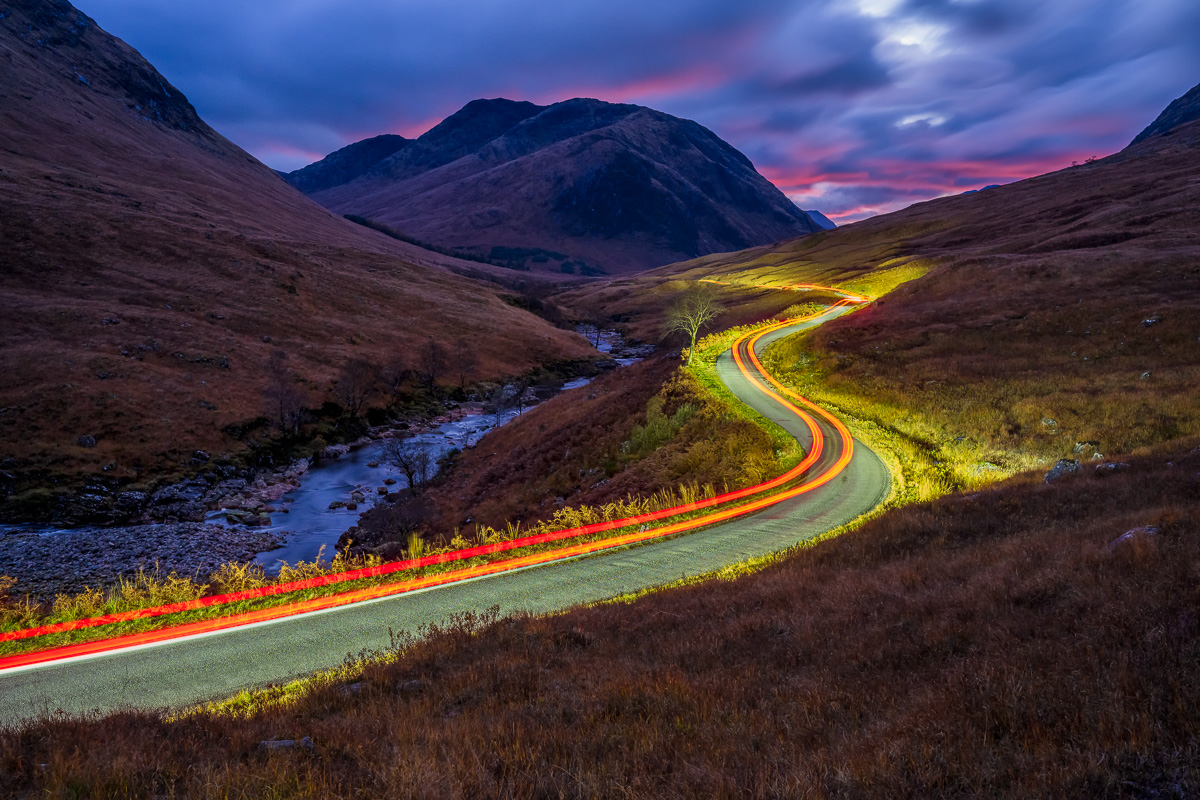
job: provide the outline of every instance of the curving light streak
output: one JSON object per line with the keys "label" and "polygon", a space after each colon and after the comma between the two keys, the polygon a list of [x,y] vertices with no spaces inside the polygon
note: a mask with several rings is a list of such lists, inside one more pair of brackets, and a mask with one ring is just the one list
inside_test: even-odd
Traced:
{"label": "curving light streak", "polygon": [[804,421],[814,441],[809,453],[796,467],[769,481],[703,500],[640,515],[372,567],[177,603],[2,633],[0,641],[9,641],[187,611],[309,589],[482,556],[494,553],[646,523],[758,495],[800,477],[823,456],[825,436],[811,415],[774,391],[754,375],[755,371],[780,391],[816,412],[837,430],[842,453],[832,466],[800,486],[689,520],[444,573],[373,586],[284,605],[133,634],[0,657],[0,671],[30,665],[95,654],[287,617],[571,558],[699,528],[758,511],[823,486],[843,471],[853,455],[853,440],[845,426],[830,413],[783,386],[765,370],[753,349],[761,338],[779,328],[820,317],[839,306],[869,302],[868,298],[833,289],[847,296],[826,310],[803,317],[782,321],[744,335],[733,344],[733,358],[740,372],[752,385]]}

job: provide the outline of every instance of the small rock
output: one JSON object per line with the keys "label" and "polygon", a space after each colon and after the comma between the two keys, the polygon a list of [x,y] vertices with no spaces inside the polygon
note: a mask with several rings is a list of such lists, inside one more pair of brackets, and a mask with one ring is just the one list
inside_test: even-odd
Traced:
{"label": "small rock", "polygon": [[208,452],[201,450],[196,450],[192,456],[192,460],[203,463],[208,462],[210,458],[210,454]]}
{"label": "small rock", "polygon": [[372,462],[368,462],[367,466],[370,468],[378,468],[379,466],[379,462],[375,461],[370,461]]}
{"label": "small rock", "polygon": [[351,494],[351,500],[356,503],[360,503],[365,501],[365,497],[363,493],[359,491],[356,491]]}
{"label": "small rock", "polygon": [[1041,424],[1043,427],[1050,428],[1056,427],[1058,425],[1057,421],[1052,418],[1046,417],[1041,419]]}
{"label": "small rock", "polygon": [[1156,536],[1161,533],[1161,529],[1156,526],[1142,526],[1127,531],[1109,544],[1108,548],[1112,550],[1125,543],[1129,543],[1136,539],[1140,538]]}
{"label": "small rock", "polygon": [[398,688],[399,693],[406,695],[413,695],[418,694],[425,690],[426,686],[425,682],[419,679],[414,679],[402,683]]}
{"label": "small rock", "polygon": [[389,491],[387,487],[383,486],[377,488],[377,494],[382,495],[387,495]]}
{"label": "small rock", "polygon": [[1048,484],[1055,482],[1069,476],[1077,475],[1080,471],[1080,466],[1078,460],[1068,459],[1060,459],[1051,470],[1044,474],[1044,482]]}
{"label": "small rock", "polygon": [[1140,323],[1144,327],[1150,327],[1160,322],[1162,318],[1158,315],[1154,315],[1144,320]]}
{"label": "small rock", "polygon": [[382,482],[387,486],[391,486],[396,484],[396,480],[391,478],[387,478]]}
{"label": "small rock", "polygon": [[329,504],[328,509],[331,510],[336,510],[344,507],[345,503],[342,501],[334,501]]}
{"label": "small rock", "polygon": [[358,503],[351,501],[353,502],[346,503],[344,507],[348,510],[355,511],[358,507]]}
{"label": "small rock", "polygon": [[1096,474],[1100,476],[1106,476],[1127,470],[1131,466],[1127,463],[1123,462],[1107,462],[1096,465],[1095,470]]}
{"label": "small rock", "polygon": [[1146,371],[1141,374],[1140,378],[1143,380],[1149,379],[1151,375],[1150,371]]}
{"label": "small rock", "polygon": [[82,435],[77,438],[77,443],[80,447],[87,448],[94,448],[96,445],[96,437],[89,435]]}
{"label": "small rock", "polygon": [[311,738],[306,736],[299,740],[264,740],[259,743],[259,749],[272,751],[277,750],[283,750],[303,748],[310,751],[314,749],[314,744]]}

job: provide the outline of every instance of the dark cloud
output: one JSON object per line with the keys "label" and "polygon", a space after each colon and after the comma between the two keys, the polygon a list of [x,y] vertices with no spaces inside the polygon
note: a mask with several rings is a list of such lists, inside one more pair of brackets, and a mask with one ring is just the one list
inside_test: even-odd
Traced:
{"label": "dark cloud", "polygon": [[82,5],[100,24],[138,48],[186,94],[210,123],[273,167],[292,169],[352,141],[386,131],[415,136],[473,98],[503,96],[546,103],[581,95],[642,104],[699,121],[746,153],[764,173],[807,208],[817,208],[842,221],[906,205],[916,200],[1027,176],[1121,148],[1171,100],[1200,81],[1200,4],[1192,0],[857,0],[687,0],[681,3],[605,0],[553,3],[548,0],[272,0],[165,3],[160,0],[98,0]]}

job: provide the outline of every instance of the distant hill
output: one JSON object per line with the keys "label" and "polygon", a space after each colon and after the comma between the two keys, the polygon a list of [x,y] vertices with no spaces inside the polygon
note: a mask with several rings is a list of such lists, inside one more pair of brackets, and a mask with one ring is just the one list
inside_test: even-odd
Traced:
{"label": "distant hill", "polygon": [[306,193],[317,192],[347,183],[357,178],[384,159],[393,155],[412,142],[399,135],[385,134],[351,144],[306,167],[287,174],[280,173],[289,183]]}
{"label": "distant hill", "polygon": [[305,172],[325,170],[338,153],[287,177],[331,210],[372,219],[414,239],[538,270],[571,273],[626,273],[700,255],[739,249],[821,230],[820,226],[761,175],[744,155],[698,124],[643,107],[580,98],[545,106],[502,99],[473,101],[422,136],[382,159],[352,180],[324,189],[304,188]]}
{"label": "distant hill", "polygon": [[832,230],[838,226],[819,211],[815,210],[807,210],[805,213],[824,230]]}
{"label": "distant hill", "polygon": [[510,291],[463,277],[454,271],[489,277],[519,273],[439,256],[347,221],[315,204],[203,122],[187,99],[136,52],[63,0],[17,0],[0,11],[0,236],[5,245],[0,272],[0,318],[4,319],[0,364],[0,497],[37,486],[67,485],[81,474],[114,481],[144,480],[185,466],[194,451],[246,452],[236,428],[263,414],[267,361],[281,350],[298,388],[314,407],[331,398],[332,380],[347,359],[416,359],[415,350],[431,336],[468,343],[480,357],[479,378],[522,372],[538,362],[584,357],[590,351],[578,336],[555,328],[498,296]]}
{"label": "distant hill", "polygon": [[1131,144],[1137,144],[1152,137],[1165,135],[1181,125],[1200,119],[1200,83],[1185,94],[1172,102],[1154,121],[1135,137]]}

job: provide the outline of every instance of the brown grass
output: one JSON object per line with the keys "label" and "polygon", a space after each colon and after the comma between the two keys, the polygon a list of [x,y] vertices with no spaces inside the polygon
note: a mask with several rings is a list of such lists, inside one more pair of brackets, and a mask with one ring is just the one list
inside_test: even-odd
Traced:
{"label": "brown grass", "polygon": [[[6,474],[0,494],[71,483],[87,477],[126,483],[183,471],[193,451],[244,452],[249,447],[223,429],[263,414],[268,358],[280,349],[313,408],[331,397],[331,382],[347,359],[363,358],[378,364],[412,355],[429,336],[463,340],[479,354],[478,380],[519,373],[538,363],[588,356],[592,351],[579,338],[503,301],[513,289],[456,275],[509,280],[514,272],[442,257],[385,237],[324,211],[200,121],[176,92],[179,127],[151,121],[134,112],[127,85],[143,69],[151,86],[162,79],[133,51],[93,25],[78,35],[64,29],[75,21],[75,11],[60,16],[29,6],[0,21],[9,72],[0,93],[0,139],[5,155],[0,177],[0,239],[6,243],[0,283],[0,315],[6,321],[0,359],[0,467]],[[93,449],[77,445],[81,434],[97,438]],[[36,31],[18,38],[27,23]]]}
{"label": "brown grass", "polygon": [[[737,581],[703,583],[543,619],[500,620],[469,616],[407,647],[393,662],[339,672],[300,694],[272,691],[239,707],[262,711],[196,714],[170,723],[149,714],[120,714],[101,720],[51,719],[0,735],[0,792],[56,796],[487,797],[853,797],[1186,797],[1200,791],[1199,683],[1200,450],[1135,458],[1127,472],[1045,485],[1034,475],[982,492],[904,508]],[[312,737],[314,749],[268,753],[257,746],[263,739]],[[1159,526],[1160,534],[1111,547],[1120,533],[1143,524]]]}

